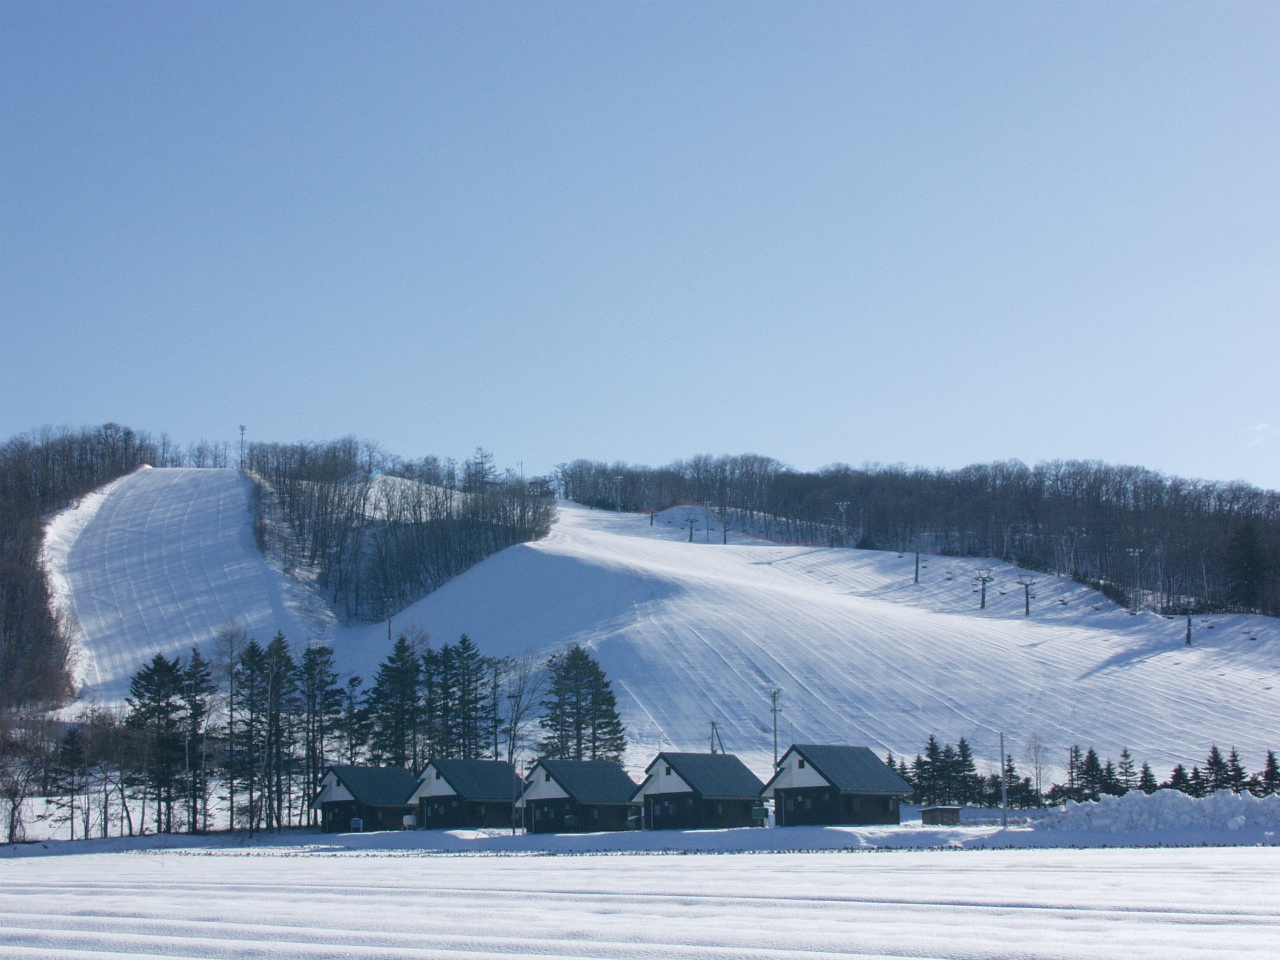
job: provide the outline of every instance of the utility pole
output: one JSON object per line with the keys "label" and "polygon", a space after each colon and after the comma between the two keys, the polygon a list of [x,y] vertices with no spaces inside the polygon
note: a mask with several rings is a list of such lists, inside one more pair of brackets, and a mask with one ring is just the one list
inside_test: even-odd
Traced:
{"label": "utility pole", "polygon": [[709,544],[710,525],[709,516],[709,505],[704,503],[705,524],[706,526],[705,535],[706,543]]}
{"label": "utility pole", "polygon": [[241,424],[239,427],[240,435],[240,469],[244,470],[246,465],[245,458],[245,443],[246,425]]}
{"label": "utility pole", "polygon": [[1002,827],[1007,828],[1008,824],[1007,785],[1007,769],[1005,755],[1003,731],[1000,733],[1001,790],[1002,804]]}
{"label": "utility pole", "polygon": [[782,688],[774,688],[770,691],[771,701],[771,709],[773,720],[773,740],[774,768],[776,771],[778,764],[778,715],[780,711],[779,699],[782,693]]}
{"label": "utility pole", "polygon": [[717,722],[711,720],[710,725],[711,730],[710,735],[710,751],[713,755],[717,753],[717,741],[719,744],[719,753],[723,754],[726,752],[718,728]]}
{"label": "utility pole", "polygon": [[1129,548],[1125,551],[1135,560],[1135,578],[1134,601],[1132,615],[1136,616],[1140,608],[1140,595],[1141,591],[1140,580],[1140,557],[1143,551],[1142,548]]}
{"label": "utility pole", "polygon": [[915,553],[915,564],[914,583],[919,584],[920,555],[918,549]]}
{"label": "utility pole", "polygon": [[620,494],[621,484],[624,478],[620,475],[613,477],[615,484],[615,502],[617,511],[621,513],[621,505]]}
{"label": "utility pole", "polygon": [[1185,641],[1185,645],[1191,645],[1192,641],[1192,616],[1190,611],[1187,616],[1186,632]]}
{"label": "utility pole", "polygon": [[843,545],[847,547],[847,526],[846,513],[847,509],[850,505],[848,501],[840,501],[835,504],[839,510],[841,517],[841,530]]}

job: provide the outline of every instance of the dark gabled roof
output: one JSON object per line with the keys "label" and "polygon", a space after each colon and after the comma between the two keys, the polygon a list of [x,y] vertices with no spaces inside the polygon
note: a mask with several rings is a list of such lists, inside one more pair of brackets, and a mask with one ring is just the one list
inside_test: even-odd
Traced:
{"label": "dark gabled roof", "polygon": [[407,805],[410,796],[416,789],[419,781],[411,772],[401,767],[384,767],[332,765],[328,768],[359,803],[370,806]]}
{"label": "dark gabled roof", "polygon": [[550,773],[554,781],[576,802],[587,804],[630,804],[637,786],[617,762],[609,761],[576,761],[543,759],[538,761],[538,765]]}
{"label": "dark gabled roof", "polygon": [[675,773],[698,794],[705,798],[717,799],[758,797],[765,785],[734,755],[721,754],[671,753],[663,752],[659,754],[646,770],[652,770],[657,763],[664,762],[670,765]]}
{"label": "dark gabled roof", "polygon": [[796,751],[836,788],[843,792],[871,794],[908,795],[913,793],[912,788],[869,748],[837,745],[793,744],[790,749]]}
{"label": "dark gabled roof", "polygon": [[446,783],[463,799],[474,800],[510,801],[519,796],[523,783],[510,764],[502,761],[489,760],[434,759],[428,764],[439,772]]}

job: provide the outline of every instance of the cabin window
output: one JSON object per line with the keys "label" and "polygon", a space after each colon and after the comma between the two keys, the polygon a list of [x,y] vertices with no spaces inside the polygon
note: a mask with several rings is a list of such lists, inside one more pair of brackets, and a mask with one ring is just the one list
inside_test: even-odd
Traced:
{"label": "cabin window", "polygon": [[717,803],[715,808],[715,812],[717,816],[723,815],[723,807],[721,803]]}
{"label": "cabin window", "polygon": [[551,778],[550,773],[544,771],[544,782],[550,782]]}
{"label": "cabin window", "polygon": [[592,820],[599,820],[599,812],[598,808],[593,807],[591,813],[592,811]]}
{"label": "cabin window", "polygon": [[670,765],[665,765],[665,775],[669,776],[673,773]]}
{"label": "cabin window", "polygon": [[484,817],[485,813],[484,812],[484,806],[480,805],[477,809],[477,815],[480,817]]}
{"label": "cabin window", "polygon": [[798,758],[798,768],[803,769],[805,766],[805,760],[802,758]]}
{"label": "cabin window", "polygon": [[442,773],[437,769],[434,773],[434,777],[437,781],[442,779]]}
{"label": "cabin window", "polygon": [[789,797],[786,801],[786,810],[790,811],[794,810],[794,800]]}

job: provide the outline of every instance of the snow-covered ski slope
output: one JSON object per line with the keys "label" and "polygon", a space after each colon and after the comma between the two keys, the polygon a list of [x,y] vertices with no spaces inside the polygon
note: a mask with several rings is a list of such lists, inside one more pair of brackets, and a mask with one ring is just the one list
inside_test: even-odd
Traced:
{"label": "snow-covered ski slope", "polygon": [[192,646],[207,644],[222,627],[234,622],[265,640],[279,630],[292,637],[305,637],[337,622],[311,590],[281,575],[266,563],[252,540],[251,483],[236,469],[155,469],[143,468],[84,498],[78,506],[55,517],[46,530],[44,553],[57,604],[72,618],[81,642],[75,652],[75,675],[84,697],[110,703],[127,697],[129,677],[157,653],[186,656]]}
{"label": "snow-covered ski slope", "polygon": [[[699,508],[675,508],[655,519],[562,504],[550,537],[493,556],[394,618],[394,629],[423,628],[436,644],[467,634],[491,656],[549,651],[573,641],[593,649],[612,679],[633,745],[631,766],[639,768],[659,748],[702,749],[716,720],[726,747],[765,773],[773,755],[768,690],[782,688],[779,742],[851,742],[913,755],[931,733],[951,742],[965,735],[981,758],[997,759],[999,730],[1016,758],[1034,730],[1051,750],[1047,762],[1060,766],[1071,743],[1089,744],[1114,757],[1125,745],[1163,775],[1174,762],[1201,762],[1210,743],[1238,747],[1247,766],[1259,767],[1266,748],[1280,747],[1280,624],[1266,618],[1235,616],[1196,618],[1193,647],[1184,646],[1185,622],[1146,613],[1133,617],[1071,580],[1038,575],[1029,618],[1013,566],[969,559],[929,557],[914,585],[912,554],[775,545],[732,533],[724,546],[718,522]],[[279,575],[256,552],[250,535],[247,484],[236,472],[156,470],[137,473],[111,487],[66,550],[61,572],[85,638],[89,682],[103,699],[122,697],[129,674],[156,651],[181,653],[234,618],[262,639],[281,629],[298,643],[319,635],[334,644],[343,667],[369,677],[388,649],[386,624],[342,628],[323,616],[304,588]],[[986,610],[980,612],[971,577],[979,565],[994,569]],[[693,544],[687,541],[689,516],[698,520]]]}

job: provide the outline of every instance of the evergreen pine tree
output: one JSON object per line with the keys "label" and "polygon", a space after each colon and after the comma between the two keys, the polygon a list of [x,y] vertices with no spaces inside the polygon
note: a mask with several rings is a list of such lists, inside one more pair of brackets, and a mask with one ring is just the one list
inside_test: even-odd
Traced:
{"label": "evergreen pine tree", "polygon": [[184,709],[182,701],[182,674],[180,657],[169,661],[161,653],[157,655],[131,679],[128,724],[141,732],[145,740],[143,775],[153,790],[156,832],[172,833],[175,793],[179,772],[184,766]]}
{"label": "evergreen pine tree", "polygon": [[1118,766],[1116,772],[1116,777],[1122,793],[1126,793],[1137,786],[1137,778],[1134,761],[1130,752],[1127,747],[1122,749]]}
{"label": "evergreen pine tree", "polygon": [[1191,794],[1191,788],[1190,779],[1186,770],[1183,764],[1179,763],[1173,769],[1171,773],[1170,779],[1162,785],[1166,788],[1176,790],[1187,794]]}
{"label": "evergreen pine tree", "polygon": [[943,750],[937,741],[935,736],[931,734],[926,744],[920,785],[922,796],[922,802],[932,805],[939,803],[940,793],[939,775],[941,771]]}
{"label": "evergreen pine tree", "polygon": [[625,730],[617,708],[616,699],[611,686],[599,664],[592,658],[590,663],[589,740],[590,748],[589,759],[621,762],[626,750]]}
{"label": "evergreen pine tree", "polygon": [[341,692],[341,707],[336,729],[341,740],[341,760],[347,764],[356,764],[362,756],[368,744],[370,724],[369,715],[361,689],[364,679],[357,675],[350,676]]}
{"label": "evergreen pine tree", "polygon": [[1206,767],[1203,774],[1205,792],[1210,793],[1229,788],[1230,784],[1230,775],[1227,761],[1223,758],[1219,748],[1214,744],[1206,760]]}
{"label": "evergreen pine tree", "polygon": [[1280,792],[1280,767],[1277,763],[1277,758],[1274,750],[1268,750],[1264,767],[1261,776],[1261,783],[1266,795],[1271,795]]}
{"label": "evergreen pine tree", "polygon": [[1236,749],[1233,746],[1227,760],[1227,781],[1226,786],[1234,792],[1238,793],[1243,790],[1248,779],[1247,771],[1243,767]]}
{"label": "evergreen pine tree", "polygon": [[413,737],[419,725],[421,703],[419,693],[421,661],[406,637],[397,640],[389,657],[379,666],[367,700],[371,722],[370,749],[374,762],[405,767],[413,756]]}
{"label": "evergreen pine tree", "polygon": [[1137,786],[1143,793],[1150,795],[1160,788],[1148,763],[1144,761],[1141,768]]}
{"label": "evergreen pine tree", "polygon": [[1112,761],[1108,758],[1105,763],[1103,768],[1100,792],[1110,795],[1119,795],[1123,793],[1124,789],[1120,783],[1116,769]]}
{"label": "evergreen pine tree", "polygon": [[1105,787],[1104,769],[1094,749],[1089,747],[1081,764],[1078,774],[1079,787],[1082,795],[1092,800],[1096,800]]}
{"label": "evergreen pine tree", "polygon": [[956,762],[957,776],[959,789],[957,799],[961,804],[972,804],[976,798],[978,777],[975,760],[970,746],[965,738],[961,737],[958,742],[956,753]]}
{"label": "evergreen pine tree", "polygon": [[610,683],[597,662],[577,644],[564,652],[550,657],[547,666],[549,677],[548,692],[542,703],[544,714],[539,723],[547,733],[542,742],[544,756],[560,759],[605,759],[620,760],[625,750],[625,734]]}

